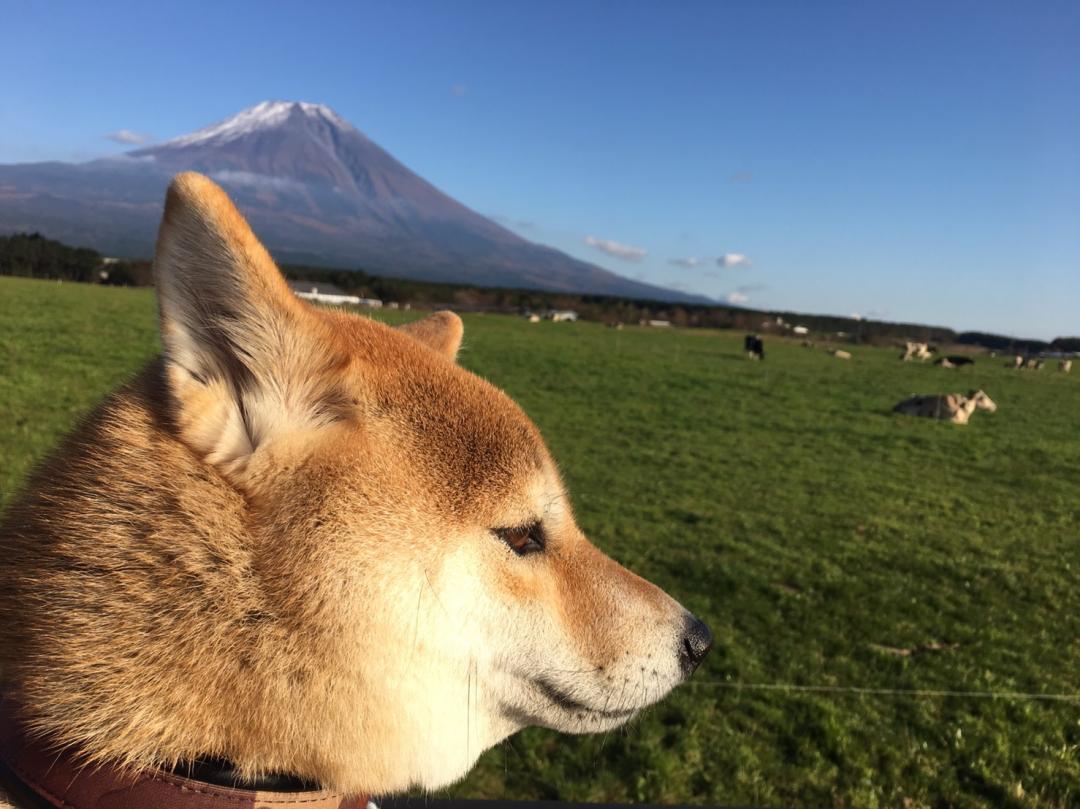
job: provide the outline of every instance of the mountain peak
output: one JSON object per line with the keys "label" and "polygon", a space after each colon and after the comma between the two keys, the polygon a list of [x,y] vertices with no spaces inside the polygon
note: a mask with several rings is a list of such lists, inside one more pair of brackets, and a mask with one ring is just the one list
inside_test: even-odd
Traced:
{"label": "mountain peak", "polygon": [[150,255],[165,188],[174,173],[197,170],[223,184],[271,250],[284,260],[315,265],[362,267],[370,271],[443,282],[686,300],[693,296],[638,283],[524,239],[476,213],[414,173],[325,105],[299,101],[267,100],[243,110],[218,123],[162,143],[126,153],[127,160],[106,159],[70,167],[0,166],[0,187],[16,189],[16,194],[0,194],[0,231],[38,229],[54,238],[95,246],[113,255]]}
{"label": "mountain peak", "polygon": [[351,125],[328,106],[309,102],[299,101],[268,100],[245,109],[219,122],[182,136],[167,141],[161,145],[167,147],[183,147],[213,143],[224,143],[263,130],[271,129],[281,126],[293,116],[301,116],[305,119],[324,123],[340,129],[354,129]]}

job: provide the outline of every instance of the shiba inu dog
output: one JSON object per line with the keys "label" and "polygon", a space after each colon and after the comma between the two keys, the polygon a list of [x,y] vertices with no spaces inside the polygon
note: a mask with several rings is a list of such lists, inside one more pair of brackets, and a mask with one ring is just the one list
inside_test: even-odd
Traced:
{"label": "shiba inu dog", "polygon": [[398,329],[344,312],[313,307],[292,294],[270,257],[220,187],[198,174],[182,174],[170,186],[154,259],[163,355],[93,412],[34,477],[0,524],[0,686],[5,699],[2,762],[29,800],[76,808],[135,806],[92,784],[57,795],[19,750],[35,745],[74,759],[73,773],[111,771],[173,784],[169,807],[205,806],[211,791],[180,784],[195,762],[226,762],[239,787],[286,775],[321,795],[385,794],[415,785],[434,788],[461,778],[484,750],[529,724],[576,733],[613,729],[668,693],[697,667],[713,642],[706,627],[672,598],[599,552],[577,528],[558,472],[536,427],[504,393],[454,363],[464,330],[459,317],[444,311]]}

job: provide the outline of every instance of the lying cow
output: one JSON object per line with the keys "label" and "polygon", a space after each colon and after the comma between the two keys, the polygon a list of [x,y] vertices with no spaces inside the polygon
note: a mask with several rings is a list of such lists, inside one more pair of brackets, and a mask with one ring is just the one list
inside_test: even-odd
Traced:
{"label": "lying cow", "polygon": [[966,424],[973,412],[978,409],[994,412],[998,408],[985,392],[978,390],[969,392],[967,396],[956,394],[921,396],[913,396],[901,402],[894,407],[893,412],[942,420],[956,424]]}
{"label": "lying cow", "polygon": [[966,365],[973,365],[976,361],[969,357],[961,355],[950,355],[935,361],[935,364],[944,368],[955,368]]}
{"label": "lying cow", "polygon": [[831,352],[832,356],[839,359],[849,360],[852,358],[852,354],[849,352],[844,350],[836,349]]}
{"label": "lying cow", "polygon": [[747,334],[744,340],[744,349],[749,360],[764,360],[764,350],[763,341],[760,336],[753,334]]}

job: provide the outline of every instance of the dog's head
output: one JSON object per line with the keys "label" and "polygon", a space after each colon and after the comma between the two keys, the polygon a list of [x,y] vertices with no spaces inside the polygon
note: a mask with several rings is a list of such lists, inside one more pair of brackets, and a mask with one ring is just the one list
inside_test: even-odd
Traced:
{"label": "dog's head", "polygon": [[[109,666],[154,668],[115,682],[139,682],[141,720],[158,734],[157,750],[127,752],[171,761],[199,752],[230,758],[244,772],[284,770],[345,790],[380,793],[414,785],[437,787],[462,776],[484,750],[527,724],[577,733],[612,729],[664,696],[692,672],[712,644],[707,628],[670,597],[599,552],[579,530],[555,465],[536,427],[505,394],[454,363],[463,330],[459,317],[445,311],[398,329],[342,312],[317,308],[294,296],[269,256],[222,190],[201,175],[177,176],[169,191],[155,259],[167,400],[165,425],[196,466],[160,482],[188,512],[201,510],[199,535],[178,532],[172,565],[200,555],[219,532],[239,539],[208,557],[238,572],[232,588],[212,609],[192,606],[181,677],[171,672],[168,612],[201,599],[196,577],[156,573],[160,615],[125,612],[125,621],[158,628],[153,656],[138,649]],[[183,492],[197,478],[207,485],[197,466],[233,493],[229,513]],[[144,542],[125,577],[159,563]],[[98,689],[105,703],[127,686]]]}

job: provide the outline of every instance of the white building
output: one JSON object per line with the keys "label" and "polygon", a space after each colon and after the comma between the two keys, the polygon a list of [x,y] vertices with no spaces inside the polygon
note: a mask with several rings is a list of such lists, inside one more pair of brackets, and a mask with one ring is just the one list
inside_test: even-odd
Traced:
{"label": "white building", "polygon": [[570,310],[553,310],[547,313],[547,317],[554,322],[576,322],[578,319],[578,315],[576,311]]}
{"label": "white building", "polygon": [[320,303],[335,305],[352,305],[373,308],[381,308],[383,304],[382,300],[371,298],[362,298],[358,296],[347,294],[337,286],[327,283],[318,284],[313,282],[299,281],[289,281],[288,285],[298,297]]}

